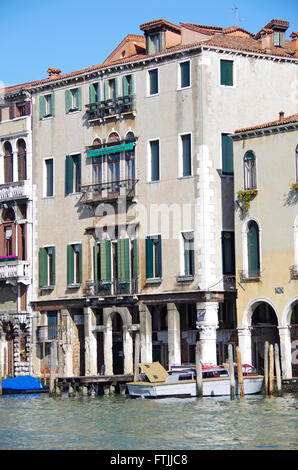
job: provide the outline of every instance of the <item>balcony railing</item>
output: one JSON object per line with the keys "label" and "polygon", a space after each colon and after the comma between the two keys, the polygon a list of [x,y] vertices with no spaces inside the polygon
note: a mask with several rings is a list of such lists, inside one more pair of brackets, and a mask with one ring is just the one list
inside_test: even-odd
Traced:
{"label": "balcony railing", "polygon": [[51,341],[61,339],[60,336],[61,328],[57,325],[48,325],[44,326],[38,326],[36,332],[36,342],[39,343]]}
{"label": "balcony railing", "polygon": [[104,282],[105,281],[91,282],[86,282],[86,286],[84,292],[85,296],[99,296],[118,295],[127,294],[129,295],[138,293],[138,278],[133,278],[124,281],[116,280]]}
{"label": "balcony railing", "polygon": [[11,279],[28,278],[29,276],[29,262],[27,261],[21,261],[17,259],[7,260],[9,259],[1,259],[0,266],[0,278],[1,280],[6,279]]}
{"label": "balcony railing", "polygon": [[105,183],[85,185],[81,185],[82,196],[81,201],[84,204],[90,204],[100,202],[104,200],[117,200],[119,197],[124,196],[127,198],[133,198],[135,195],[135,185],[138,180],[132,179],[126,179],[128,180],[114,181]]}
{"label": "balcony railing", "polygon": [[103,119],[109,117],[126,113],[130,113],[134,111],[135,107],[135,95],[126,95],[112,99],[104,100],[99,102],[91,103],[86,105],[89,116],[89,120],[96,119]]}
{"label": "balcony railing", "polygon": [[28,186],[27,182],[23,180],[24,181],[13,182],[2,184],[0,186],[0,201],[8,200],[13,199],[28,198],[29,196]]}

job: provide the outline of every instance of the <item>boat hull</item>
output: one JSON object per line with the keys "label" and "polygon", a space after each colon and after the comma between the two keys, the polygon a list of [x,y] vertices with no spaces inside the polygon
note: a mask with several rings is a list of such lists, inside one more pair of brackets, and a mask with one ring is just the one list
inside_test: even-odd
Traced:
{"label": "boat hull", "polygon": [[[175,383],[156,383],[138,382],[128,383],[127,387],[129,394],[132,398],[154,398],[177,397],[193,397],[198,396],[197,389],[197,385],[195,381],[192,380],[188,381],[183,381]],[[203,379],[203,396],[230,396],[230,382],[229,378],[211,379]],[[263,383],[263,376],[256,376],[252,377],[243,377],[245,395],[257,394],[261,392]],[[240,395],[237,379],[235,385],[235,395]]]}

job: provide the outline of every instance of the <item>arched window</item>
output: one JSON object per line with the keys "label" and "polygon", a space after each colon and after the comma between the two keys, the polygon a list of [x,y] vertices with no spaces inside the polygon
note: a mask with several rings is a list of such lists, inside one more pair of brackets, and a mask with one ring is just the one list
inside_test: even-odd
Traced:
{"label": "arched window", "polygon": [[8,183],[13,182],[13,156],[12,147],[10,143],[11,142],[5,142],[4,145],[4,183]]}
{"label": "arched window", "polygon": [[258,225],[255,221],[251,221],[248,223],[247,240],[247,245],[248,267],[248,277],[251,278],[260,277],[260,260],[259,237],[259,229]]}
{"label": "arched window", "polygon": [[251,151],[247,151],[244,157],[244,188],[247,189],[251,189],[256,188],[256,161],[254,153]]}
{"label": "arched window", "polygon": [[21,181],[26,180],[27,178],[26,157],[26,144],[24,140],[20,138],[17,142],[18,162],[18,180]]}
{"label": "arched window", "polygon": [[16,256],[15,249],[15,214],[13,208],[9,208],[4,210],[2,215],[3,223],[1,226],[0,240],[1,240],[0,254],[5,257]]}

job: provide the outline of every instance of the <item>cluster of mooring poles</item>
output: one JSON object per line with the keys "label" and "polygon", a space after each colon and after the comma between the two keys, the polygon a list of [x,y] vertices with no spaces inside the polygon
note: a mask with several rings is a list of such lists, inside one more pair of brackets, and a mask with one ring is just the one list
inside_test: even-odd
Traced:
{"label": "cluster of mooring poles", "polygon": [[[282,389],[281,372],[279,351],[279,347],[277,343],[269,345],[269,341],[266,341],[264,347],[264,379],[265,395],[272,395],[276,393],[278,397],[282,395]],[[276,389],[275,391],[274,370],[275,366],[276,380]]]}

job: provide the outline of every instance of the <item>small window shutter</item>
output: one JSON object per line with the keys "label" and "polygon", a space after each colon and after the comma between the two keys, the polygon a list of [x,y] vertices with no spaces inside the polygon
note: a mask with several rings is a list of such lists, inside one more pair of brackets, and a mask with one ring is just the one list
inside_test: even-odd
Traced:
{"label": "small window shutter", "polygon": [[248,267],[249,273],[251,276],[255,276],[259,274],[260,261],[259,258],[259,232],[257,224],[253,221],[252,223],[247,234],[248,254]]}
{"label": "small window shutter", "polygon": [[104,83],[104,100],[110,99],[109,98],[109,84],[108,80],[105,80]]}
{"label": "small window shutter", "polygon": [[80,243],[79,248],[79,282],[81,285],[82,281],[82,246]]}
{"label": "small window shutter", "polygon": [[65,92],[65,111],[67,114],[70,110],[72,105],[72,98],[71,91],[67,89]]}
{"label": "small window shutter", "polygon": [[0,106],[0,123],[2,120],[2,109]]}
{"label": "small window shutter", "polygon": [[228,135],[224,134],[222,134],[222,173],[225,174],[233,174],[233,144],[232,140]]}
{"label": "small window shutter", "polygon": [[52,274],[51,272],[52,276],[52,285],[55,285],[55,247],[52,247]]}
{"label": "small window shutter", "polygon": [[40,116],[40,119],[43,119],[45,115],[46,111],[46,101],[45,96],[40,96],[39,99]]}
{"label": "small window shutter", "polygon": [[191,135],[190,134],[182,136],[182,142],[183,162],[183,176],[190,176],[191,174]]}
{"label": "small window shutter", "polygon": [[98,244],[96,243],[93,248],[93,263],[94,271],[93,275],[94,283],[96,283],[97,285],[98,279]]}
{"label": "small window shutter", "polygon": [[101,271],[101,280],[104,282],[110,282],[111,280],[111,241],[109,240],[102,240],[100,244],[100,249]]}
{"label": "small window shutter", "polygon": [[139,240],[135,239],[133,241],[133,267],[132,265],[133,273],[133,278],[136,280],[138,277],[138,241]]}
{"label": "small window shutter", "polygon": [[75,162],[77,165],[77,175],[78,181],[77,181],[79,188],[78,188],[80,192],[81,178],[81,154],[79,154],[74,157],[72,157],[74,161],[75,158]]}
{"label": "small window shutter", "polygon": [[48,282],[47,277],[47,253],[45,248],[40,248],[39,251],[39,286],[41,287],[46,286]]}
{"label": "small window shutter", "polygon": [[118,88],[119,88],[118,85],[118,78],[115,78],[115,97],[116,99],[119,95],[117,94],[119,93]]}
{"label": "small window shutter", "polygon": [[158,181],[159,179],[159,141],[153,141],[150,143],[151,147],[151,181]]}
{"label": "small window shutter", "polygon": [[[97,95],[97,101],[99,101],[99,85],[98,83],[94,83],[89,86],[89,99],[90,103],[95,103],[96,101],[96,93]],[[97,94],[96,92],[97,90]]]}
{"label": "small window shutter", "polygon": [[67,245],[67,284],[69,285],[74,283],[74,253],[73,246],[71,245]]}
{"label": "small window shutter", "polygon": [[50,113],[54,118],[55,114],[55,94],[53,93],[51,94],[50,105]]}
{"label": "small window shutter", "polygon": [[161,235],[158,235],[157,253],[157,263],[156,270],[157,268],[156,277],[162,277],[162,246]]}
{"label": "small window shutter", "polygon": [[221,81],[221,85],[232,86],[233,84],[233,61],[221,60],[220,65]]}
{"label": "small window shutter", "polygon": [[31,114],[31,101],[27,100],[26,102],[25,100],[25,115],[27,115],[27,116]]}
{"label": "small window shutter", "polygon": [[80,86],[78,89],[78,110],[81,110],[82,108],[82,91]]}
{"label": "small window shutter", "polygon": [[149,235],[146,239],[146,279],[153,278],[153,242],[150,236]]}
{"label": "small window shutter", "polygon": [[15,104],[11,104],[9,107],[9,119],[14,119],[16,115],[16,106]]}
{"label": "small window shutter", "polygon": [[129,78],[128,76],[124,76],[122,80],[122,90],[123,96],[127,96],[129,94],[128,89],[128,78]]}
{"label": "small window shutter", "polygon": [[66,156],[65,165],[65,195],[67,195],[73,193],[73,161],[72,156]]}

